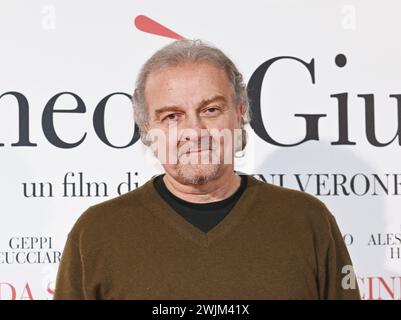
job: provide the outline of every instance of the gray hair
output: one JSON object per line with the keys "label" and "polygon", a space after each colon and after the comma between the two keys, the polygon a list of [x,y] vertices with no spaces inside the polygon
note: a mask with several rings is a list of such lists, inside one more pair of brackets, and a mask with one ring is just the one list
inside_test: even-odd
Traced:
{"label": "gray hair", "polygon": [[[150,145],[146,138],[146,132],[143,124],[149,121],[149,116],[145,96],[145,88],[146,82],[150,74],[168,67],[173,67],[188,62],[196,63],[207,62],[211,63],[225,70],[233,90],[233,101],[238,106],[242,104],[245,108],[243,119],[243,125],[250,122],[251,117],[247,93],[242,74],[238,70],[230,58],[227,57],[221,50],[210,44],[198,39],[194,40],[189,40],[188,39],[175,41],[161,48],[148,59],[142,67],[139,73],[136,81],[136,85],[132,99],[135,121],[139,129],[142,142],[146,145]],[[246,133],[244,129],[243,149],[246,143]]]}

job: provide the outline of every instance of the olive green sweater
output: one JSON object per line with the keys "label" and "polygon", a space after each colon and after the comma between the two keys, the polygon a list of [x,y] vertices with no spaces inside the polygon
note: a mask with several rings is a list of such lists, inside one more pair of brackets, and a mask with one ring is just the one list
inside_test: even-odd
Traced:
{"label": "olive green sweater", "polygon": [[63,253],[57,277],[54,299],[360,299],[358,288],[342,289],[342,267],[352,264],[334,217],[320,200],[306,193],[273,185],[248,176],[248,186],[229,214],[209,232],[205,233],[191,224],[169,206],[153,187],[153,178],[140,187],[125,194],[90,207],[80,217],[69,234]]}

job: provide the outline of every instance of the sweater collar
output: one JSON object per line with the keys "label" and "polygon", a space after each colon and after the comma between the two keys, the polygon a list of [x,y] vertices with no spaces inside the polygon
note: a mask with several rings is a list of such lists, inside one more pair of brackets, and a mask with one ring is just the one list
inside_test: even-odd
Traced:
{"label": "sweater collar", "polygon": [[156,175],[139,188],[141,191],[141,199],[143,199],[143,205],[154,215],[170,226],[182,236],[188,240],[193,241],[202,247],[209,247],[215,241],[237,227],[244,218],[252,211],[252,207],[257,199],[258,187],[267,184],[250,175],[246,175],[248,180],[247,187],[235,205],[226,217],[213,228],[206,233],[200,230],[189,222],[172,208],[158,193],[154,186],[154,182]]}

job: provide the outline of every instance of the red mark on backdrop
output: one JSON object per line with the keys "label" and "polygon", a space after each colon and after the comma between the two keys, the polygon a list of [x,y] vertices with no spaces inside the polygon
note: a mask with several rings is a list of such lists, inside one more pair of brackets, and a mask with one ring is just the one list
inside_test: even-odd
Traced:
{"label": "red mark on backdrop", "polygon": [[182,40],[186,39],[186,38],[178,34],[148,17],[143,15],[138,15],[135,19],[134,23],[137,29],[138,29],[144,32],[174,39],[178,40]]}

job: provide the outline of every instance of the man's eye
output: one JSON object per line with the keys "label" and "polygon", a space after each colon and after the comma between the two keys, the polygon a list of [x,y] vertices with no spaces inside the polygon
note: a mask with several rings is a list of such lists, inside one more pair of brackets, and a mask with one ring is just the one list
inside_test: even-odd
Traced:
{"label": "man's eye", "polygon": [[217,111],[220,110],[216,107],[210,107],[209,109],[208,107],[205,111],[205,113],[213,114],[217,114]]}
{"label": "man's eye", "polygon": [[163,120],[170,120],[174,121],[177,120],[177,114],[175,113],[171,114],[170,114],[166,116]]}

